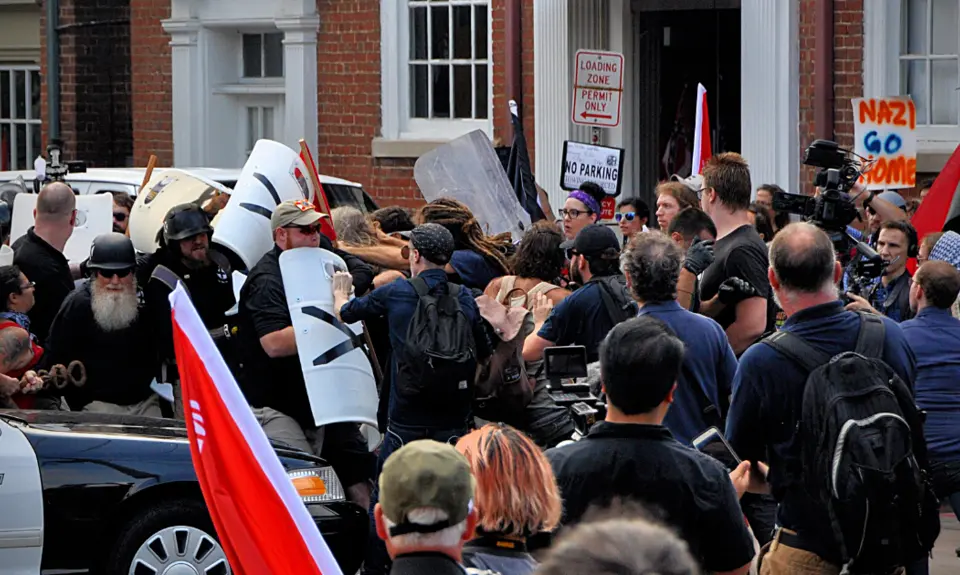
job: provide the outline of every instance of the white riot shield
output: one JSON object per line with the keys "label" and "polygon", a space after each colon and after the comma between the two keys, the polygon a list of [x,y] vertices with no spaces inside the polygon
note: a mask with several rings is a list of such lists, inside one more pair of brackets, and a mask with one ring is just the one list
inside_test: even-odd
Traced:
{"label": "white riot shield", "polygon": [[438,147],[421,156],[415,164],[414,177],[424,197],[428,202],[443,197],[452,197],[468,206],[486,234],[493,235],[510,231],[513,241],[519,241],[524,233],[531,225],[530,217],[521,206],[489,139],[482,131],[477,130]]}
{"label": "white riot shield", "polygon": [[216,182],[179,170],[167,169],[154,172],[150,180],[138,196],[130,215],[129,234],[136,250],[143,253],[154,253],[158,247],[157,236],[162,227],[165,216],[175,206],[187,203],[194,203],[202,207],[221,193],[230,193],[230,189]]}
{"label": "white riot shield", "polygon": [[274,245],[269,219],[277,205],[284,201],[311,198],[313,193],[312,183],[305,175],[309,173],[299,155],[285,145],[269,140],[258,140],[244,167],[231,196],[231,200],[215,219],[213,241],[221,246],[230,250],[250,269]]}
{"label": "white riot shield", "polygon": [[[77,212],[75,226],[71,236],[65,246],[63,253],[71,263],[81,263],[89,257],[91,245],[96,236],[112,232],[113,226],[113,196],[109,194],[95,194],[76,196],[76,208]],[[11,245],[34,224],[34,212],[38,195],[21,193],[17,195],[14,201],[10,241]]]}
{"label": "white riot shield", "polygon": [[333,313],[332,277],[335,271],[348,271],[345,262],[333,253],[319,248],[299,248],[282,252],[280,263],[285,292],[296,336],[298,352],[313,416],[317,426],[340,422],[355,422],[377,427],[378,394],[372,367],[365,353],[360,347],[363,343],[362,325],[358,323],[347,325],[338,320]]}
{"label": "white riot shield", "polygon": [[15,255],[13,249],[8,245],[2,245],[0,248],[0,266],[8,266],[13,264],[14,256]]}

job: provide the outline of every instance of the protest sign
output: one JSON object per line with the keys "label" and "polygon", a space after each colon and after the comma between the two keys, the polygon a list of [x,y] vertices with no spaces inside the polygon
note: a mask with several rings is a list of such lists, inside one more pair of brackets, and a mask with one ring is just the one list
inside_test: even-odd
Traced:
{"label": "protest sign", "polygon": [[575,190],[585,182],[593,182],[597,184],[610,196],[617,196],[621,193],[622,181],[621,177],[624,159],[624,149],[587,144],[571,141],[566,141],[563,148],[562,163],[561,187],[566,190]]}
{"label": "protest sign", "polygon": [[916,186],[916,112],[914,103],[909,98],[892,97],[888,98],[856,98],[852,100],[853,106],[855,130],[854,153],[873,162],[859,181],[871,190],[908,188]]}

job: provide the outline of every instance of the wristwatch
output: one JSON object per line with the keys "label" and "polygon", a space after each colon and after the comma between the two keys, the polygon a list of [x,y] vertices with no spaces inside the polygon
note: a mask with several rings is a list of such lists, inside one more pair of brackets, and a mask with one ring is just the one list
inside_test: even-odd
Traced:
{"label": "wristwatch", "polygon": [[870,191],[868,197],[864,200],[862,204],[865,208],[870,206],[870,205],[877,194],[873,191]]}

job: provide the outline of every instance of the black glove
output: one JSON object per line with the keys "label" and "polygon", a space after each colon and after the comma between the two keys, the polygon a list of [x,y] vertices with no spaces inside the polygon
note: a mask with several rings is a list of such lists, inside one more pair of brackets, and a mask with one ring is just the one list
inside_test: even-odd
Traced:
{"label": "black glove", "polygon": [[718,295],[721,303],[727,306],[735,305],[748,298],[757,297],[761,295],[753,286],[741,278],[733,277],[722,282],[718,290]]}
{"label": "black glove", "polygon": [[713,239],[704,241],[696,237],[687,251],[685,260],[683,264],[683,268],[698,276],[705,271],[714,260],[714,253],[713,249],[714,243]]}

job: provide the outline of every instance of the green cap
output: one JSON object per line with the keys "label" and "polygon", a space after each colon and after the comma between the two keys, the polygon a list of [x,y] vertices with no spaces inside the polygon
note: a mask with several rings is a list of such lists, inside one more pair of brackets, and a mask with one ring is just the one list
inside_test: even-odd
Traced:
{"label": "green cap", "polygon": [[[471,510],[475,487],[475,482],[467,460],[451,445],[430,440],[418,440],[405,445],[391,455],[384,464],[379,479],[379,502],[385,516],[396,525],[390,531],[391,537],[409,533],[429,533],[441,530],[464,521]],[[425,507],[436,508],[446,512],[449,519],[432,525],[413,524],[408,521],[408,513],[412,510]]]}
{"label": "green cap", "polygon": [[271,217],[271,228],[275,232],[278,228],[292,226],[308,226],[313,224],[327,216],[316,211],[313,204],[305,200],[288,200],[279,204],[274,211]]}

